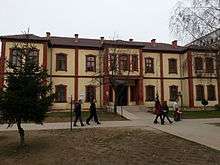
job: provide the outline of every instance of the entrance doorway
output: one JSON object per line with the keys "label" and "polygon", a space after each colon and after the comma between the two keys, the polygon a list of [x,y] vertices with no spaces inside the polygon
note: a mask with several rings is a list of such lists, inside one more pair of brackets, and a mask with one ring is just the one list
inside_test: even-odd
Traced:
{"label": "entrance doorway", "polygon": [[117,88],[116,97],[117,101],[117,105],[120,106],[124,106],[128,105],[128,86],[123,85],[119,85]]}

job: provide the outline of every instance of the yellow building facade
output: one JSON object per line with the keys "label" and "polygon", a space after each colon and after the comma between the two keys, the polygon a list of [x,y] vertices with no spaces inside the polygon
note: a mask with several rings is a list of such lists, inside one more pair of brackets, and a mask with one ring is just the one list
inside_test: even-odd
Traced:
{"label": "yellow building facade", "polygon": [[205,98],[209,102],[208,106],[213,106],[219,103],[219,85],[219,81],[217,77],[215,60],[214,56],[206,57],[207,52],[204,49],[178,46],[177,41],[173,41],[171,44],[159,43],[154,39],[149,42],[138,42],[131,39],[129,41],[115,40],[105,40],[103,36],[99,39],[93,39],[79,38],[78,33],[73,37],[55,37],[47,33],[46,37],[40,37],[32,34],[24,35],[1,36],[2,46],[0,72],[1,70],[0,87],[3,88],[4,80],[7,68],[4,62],[9,61],[16,62],[16,58],[14,54],[13,55],[15,44],[31,43],[36,47],[37,53],[38,63],[47,69],[49,75],[48,80],[53,82],[53,88],[56,98],[52,108],[56,110],[64,110],[70,108],[70,99],[72,95],[73,100],[83,99],[83,108],[88,110],[90,98],[95,98],[97,101],[97,107],[102,107],[106,105],[110,105],[116,102],[120,105],[145,105],[148,107],[153,107],[155,98],[158,95],[161,101],[167,101],[170,105],[178,98],[182,106],[191,107],[202,107],[201,100]]}

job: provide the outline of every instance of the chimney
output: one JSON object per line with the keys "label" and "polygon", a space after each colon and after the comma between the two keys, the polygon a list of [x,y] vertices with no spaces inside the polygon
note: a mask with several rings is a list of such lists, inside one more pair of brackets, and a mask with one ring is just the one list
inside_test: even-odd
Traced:
{"label": "chimney", "polygon": [[75,42],[78,42],[78,36],[80,35],[76,34],[75,35]]}
{"label": "chimney", "polygon": [[154,46],[155,46],[156,42],[156,39],[152,39],[151,41],[151,45]]}
{"label": "chimney", "polygon": [[128,40],[131,42],[134,40],[131,38]]}
{"label": "chimney", "polygon": [[172,41],[172,46],[173,48],[177,48],[177,40],[173,40],[175,41]]}
{"label": "chimney", "polygon": [[100,37],[101,44],[103,44],[104,40],[104,37]]}
{"label": "chimney", "polygon": [[50,39],[50,34],[51,36],[50,32],[46,32],[46,35],[47,39]]}

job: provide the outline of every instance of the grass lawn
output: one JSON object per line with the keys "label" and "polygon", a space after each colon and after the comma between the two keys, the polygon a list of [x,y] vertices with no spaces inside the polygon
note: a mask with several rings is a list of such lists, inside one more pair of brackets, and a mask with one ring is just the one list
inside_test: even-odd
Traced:
{"label": "grass lawn", "polygon": [[[69,122],[70,120],[70,112],[52,112],[47,114],[47,119],[46,117],[45,122]],[[125,118],[120,116],[120,115],[110,112],[102,111],[97,111],[97,114],[100,121],[117,121],[126,120]],[[89,117],[90,113],[89,111],[83,111],[82,113],[82,117],[84,121]],[[75,116],[74,112],[73,111],[73,121]]]}
{"label": "grass lawn", "polygon": [[16,164],[29,165],[35,165],[39,164],[44,165],[67,165],[88,164],[95,165],[99,164],[110,165],[122,165],[145,164],[158,165],[162,164],[177,165],[191,165],[195,164],[204,165],[217,165],[220,161],[220,151],[215,150],[207,147],[160,131],[147,128],[143,129],[133,128],[94,128],[90,129],[79,129],[71,131],[67,130],[30,131],[26,131],[26,146],[22,148],[17,147],[18,137],[18,132],[0,132],[0,164],[5,165],[12,165]]}
{"label": "grass lawn", "polygon": [[203,110],[201,111],[183,111],[183,113],[182,118],[187,119],[193,119],[208,118],[220,118],[220,110],[205,111]]}

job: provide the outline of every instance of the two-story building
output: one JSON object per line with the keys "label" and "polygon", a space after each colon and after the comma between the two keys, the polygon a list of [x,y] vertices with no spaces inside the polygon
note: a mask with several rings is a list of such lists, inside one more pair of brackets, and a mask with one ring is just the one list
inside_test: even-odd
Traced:
{"label": "two-story building", "polygon": [[2,44],[0,75],[0,86],[2,89],[5,82],[6,67],[5,62],[7,60],[16,64],[18,60],[16,55],[20,52],[14,45],[17,43],[21,44],[27,42],[33,43],[36,49],[30,54],[39,64],[48,69],[49,80],[53,82],[53,89],[56,94],[55,101],[53,105],[53,109],[69,109],[70,105],[70,96],[72,95],[74,100],[83,99],[84,103],[83,106],[85,109],[89,107],[89,100],[91,96],[96,98],[98,107],[112,103],[116,97],[116,93],[113,89],[110,82],[114,78],[118,83],[116,90],[123,90],[120,94],[121,104],[126,105],[145,105],[149,107],[154,106],[154,101],[157,94],[161,101],[166,100],[169,104],[180,96],[181,105],[189,107],[196,107],[201,106],[201,99],[206,98],[209,102],[209,106],[213,106],[219,103],[220,95],[220,84],[216,73],[215,58],[211,56],[204,56],[208,53],[204,48],[193,46],[183,47],[177,45],[177,41],[173,41],[171,44],[161,43],[157,43],[154,38],[149,42],[139,42],[132,39],[127,41],[119,40],[107,40],[102,37],[98,39],[79,38],[78,33],[73,37],[61,37],[51,36],[48,31],[46,37],[41,37],[31,34],[3,36],[0,37]]}

